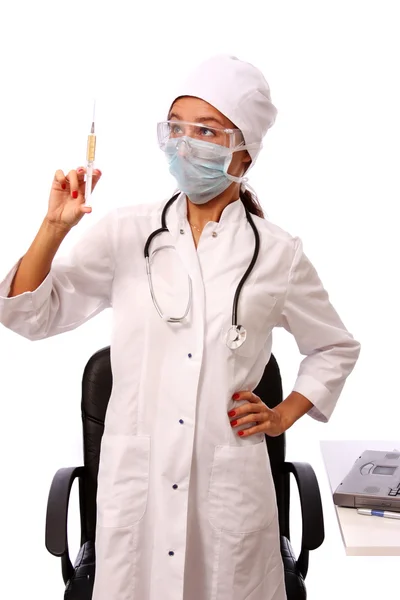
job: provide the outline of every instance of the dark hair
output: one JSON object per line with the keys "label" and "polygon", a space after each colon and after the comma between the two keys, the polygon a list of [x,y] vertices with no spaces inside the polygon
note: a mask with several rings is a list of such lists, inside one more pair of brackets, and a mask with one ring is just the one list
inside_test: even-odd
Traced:
{"label": "dark hair", "polygon": [[246,189],[245,191],[240,190],[240,198],[247,209],[250,213],[255,215],[261,218],[265,218],[265,216],[261,206],[258,201],[255,195],[253,195],[250,191]]}

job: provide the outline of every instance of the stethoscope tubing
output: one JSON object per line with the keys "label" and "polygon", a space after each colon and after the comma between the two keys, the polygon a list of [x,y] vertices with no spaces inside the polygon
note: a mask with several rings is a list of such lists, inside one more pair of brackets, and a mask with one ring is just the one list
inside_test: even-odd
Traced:
{"label": "stethoscope tubing", "polygon": [[[254,233],[255,241],[255,246],[252,259],[247,269],[239,283],[236,290],[233,302],[232,313],[232,327],[238,327],[237,322],[237,318],[238,306],[240,294],[244,284],[252,271],[259,255],[260,243],[260,237],[251,214],[245,206],[246,217]],[[166,223],[166,213],[170,207],[180,194],[180,191],[168,201],[163,209],[161,217],[161,227],[150,234],[144,246],[144,255],[147,266],[149,263],[149,248],[151,243],[155,237],[164,232],[169,232]]]}

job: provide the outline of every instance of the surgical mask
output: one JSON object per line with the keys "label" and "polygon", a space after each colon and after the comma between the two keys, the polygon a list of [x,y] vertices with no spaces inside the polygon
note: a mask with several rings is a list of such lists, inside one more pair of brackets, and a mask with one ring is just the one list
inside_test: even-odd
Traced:
{"label": "surgical mask", "polygon": [[[233,156],[233,149],[205,141],[184,136],[177,139],[172,138],[168,140],[164,147],[169,163],[169,170],[176,180],[180,190],[185,193],[194,204],[204,204],[222,193],[234,182],[242,182],[247,180],[243,177],[235,177],[227,172]],[[245,149],[244,145],[240,150]]]}

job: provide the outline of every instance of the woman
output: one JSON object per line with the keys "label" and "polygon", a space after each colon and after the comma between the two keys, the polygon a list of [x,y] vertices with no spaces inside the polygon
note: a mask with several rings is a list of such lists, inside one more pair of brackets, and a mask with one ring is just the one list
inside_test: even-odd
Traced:
{"label": "woman", "polygon": [[[102,444],[98,483],[95,600],[284,600],[286,596],[279,542],[276,500],[264,435],[279,436],[304,414],[326,423],[358,356],[359,346],[338,317],[313,266],[303,252],[301,241],[265,220],[258,203],[246,188],[244,175],[257,159],[263,137],[276,117],[267,82],[255,67],[230,56],[218,56],[198,66],[175,97],[166,122],[158,125],[158,137],[180,191],[173,202],[117,208],[104,217],[83,236],[67,258],[53,259],[62,240],[91,208],[84,205],[84,169],[56,172],[51,191],[47,215],[33,244],[0,284],[0,319],[5,326],[33,341],[74,329],[106,308],[113,307],[114,320],[111,348],[113,384]],[[292,393],[277,407],[269,410],[253,392],[270,357],[273,327],[283,327],[293,334],[304,358]],[[236,318],[231,319],[236,289],[251,263],[252,268],[239,294]],[[151,233],[160,228],[163,208],[167,229],[146,243]],[[149,255],[150,279],[144,257],[145,245]],[[254,262],[257,233],[260,249]],[[102,174],[97,171],[94,185]]]}

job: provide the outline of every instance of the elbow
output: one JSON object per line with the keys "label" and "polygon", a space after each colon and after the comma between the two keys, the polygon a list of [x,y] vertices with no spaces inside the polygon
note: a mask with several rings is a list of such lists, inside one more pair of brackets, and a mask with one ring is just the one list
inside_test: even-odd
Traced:
{"label": "elbow", "polygon": [[5,314],[0,312],[0,323],[9,330],[30,341],[37,341],[46,338],[48,335],[46,326],[41,325],[35,312],[29,312],[21,310],[14,310]]}
{"label": "elbow", "polygon": [[359,358],[361,349],[361,344],[352,338],[329,348],[328,352],[328,356],[332,356],[334,364],[336,362],[343,377],[347,377],[353,370]]}
{"label": "elbow", "polygon": [[359,342],[353,338],[351,341],[350,348],[350,353],[353,358],[354,366],[353,364],[354,367],[359,358],[361,350],[361,346],[360,342]]}

